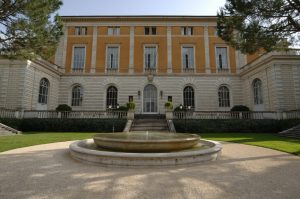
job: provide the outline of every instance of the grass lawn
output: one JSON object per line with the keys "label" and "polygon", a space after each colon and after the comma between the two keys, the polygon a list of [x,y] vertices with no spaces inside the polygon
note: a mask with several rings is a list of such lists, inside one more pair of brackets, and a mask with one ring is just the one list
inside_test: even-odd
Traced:
{"label": "grass lawn", "polygon": [[277,136],[276,134],[258,133],[207,133],[205,134],[201,134],[201,138],[208,139],[218,141],[223,141],[232,142],[251,145],[259,146],[263,147],[277,150],[297,155],[300,155],[300,140],[298,139],[288,138]]}
{"label": "grass lawn", "polygon": [[[208,139],[219,141],[235,142],[238,143],[259,146],[269,148],[297,155],[300,155],[300,139],[295,139],[280,137],[273,134],[259,133],[208,133],[204,134],[201,134],[201,138]],[[0,152],[18,148],[36,145],[50,143],[91,138],[91,136],[96,133],[87,133],[36,133],[20,135],[12,136],[0,136]]]}
{"label": "grass lawn", "polygon": [[73,140],[77,140],[91,138],[91,136],[95,134],[96,133],[43,133],[38,133],[34,132],[36,133],[19,135],[9,136],[0,136],[0,152],[1,152],[13,149],[18,148],[36,145],[43,144],[58,142],[68,141]]}

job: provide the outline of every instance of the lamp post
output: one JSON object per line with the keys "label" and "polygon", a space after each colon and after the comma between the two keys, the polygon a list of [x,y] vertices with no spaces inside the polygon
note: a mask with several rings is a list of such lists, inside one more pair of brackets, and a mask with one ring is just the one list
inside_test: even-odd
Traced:
{"label": "lamp post", "polygon": [[112,128],[113,134],[115,131],[115,124],[114,117],[116,108],[117,109],[119,109],[119,105],[118,103],[115,109],[113,109],[112,105],[109,105],[109,108],[112,112],[112,120],[113,124]]}
{"label": "lamp post", "polygon": [[184,110],[185,124],[184,132],[186,133],[187,129],[187,111],[191,109],[191,106],[187,106],[187,107],[182,105],[181,103],[179,107],[181,111],[183,109]]}

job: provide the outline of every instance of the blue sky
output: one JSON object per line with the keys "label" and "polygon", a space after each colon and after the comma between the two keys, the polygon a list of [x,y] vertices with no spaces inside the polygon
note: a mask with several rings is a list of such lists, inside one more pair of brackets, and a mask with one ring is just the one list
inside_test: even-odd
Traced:
{"label": "blue sky", "polygon": [[215,15],[218,9],[225,4],[225,0],[163,0],[63,0],[64,5],[61,8],[59,12],[60,15]]}

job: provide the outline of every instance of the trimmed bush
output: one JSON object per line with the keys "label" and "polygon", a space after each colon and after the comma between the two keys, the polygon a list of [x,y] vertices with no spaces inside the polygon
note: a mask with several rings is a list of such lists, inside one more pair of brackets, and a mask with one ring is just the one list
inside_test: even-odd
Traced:
{"label": "trimmed bush", "polygon": [[[279,132],[300,124],[300,120],[248,120],[245,119],[241,120],[186,120],[186,132],[197,133],[254,133],[277,133]],[[177,132],[185,132],[185,120],[180,120],[178,119],[173,121]]]}
{"label": "trimmed bush", "polygon": [[58,105],[58,107],[56,109],[56,111],[63,112],[72,111],[72,108],[66,104],[62,104]]}
{"label": "trimmed bush", "polygon": [[232,106],[231,111],[245,112],[243,111],[250,111],[250,110],[247,106],[241,105],[237,105],[233,107]]}
{"label": "trimmed bush", "polygon": [[178,106],[174,109],[174,113],[175,112],[185,111],[186,109],[186,107],[182,106],[182,109],[180,109],[180,106]]}
{"label": "trimmed bush", "polygon": [[128,107],[126,106],[121,106],[116,110],[123,111],[128,111]]}
{"label": "trimmed bush", "polygon": [[115,120],[109,119],[46,119],[33,118],[29,119],[0,119],[0,122],[4,124],[12,127],[24,132],[32,131],[45,132],[112,132],[113,122],[115,128],[115,132],[122,132],[125,127],[127,120],[125,119],[113,119]]}

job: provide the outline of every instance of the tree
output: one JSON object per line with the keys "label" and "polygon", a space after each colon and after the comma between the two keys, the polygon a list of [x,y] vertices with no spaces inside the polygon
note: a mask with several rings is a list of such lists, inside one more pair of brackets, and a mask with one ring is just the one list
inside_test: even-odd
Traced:
{"label": "tree", "polygon": [[59,9],[62,4],[62,0],[0,0],[0,43],[1,55],[10,58],[20,58],[31,59],[41,57],[47,59],[54,54],[61,36],[63,26],[58,15],[54,13]]}
{"label": "tree", "polygon": [[299,31],[300,32],[300,0],[227,0],[224,6],[218,11],[217,30],[220,37],[232,46],[240,50],[244,53],[253,53],[260,49],[263,49],[269,51],[280,48],[287,48],[289,45],[298,43],[300,39]]}

